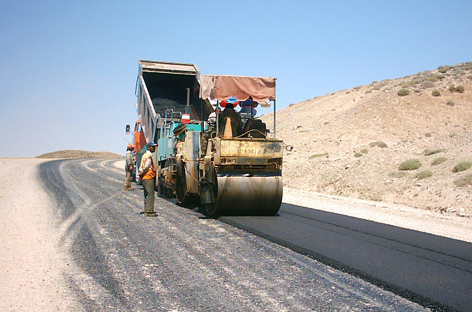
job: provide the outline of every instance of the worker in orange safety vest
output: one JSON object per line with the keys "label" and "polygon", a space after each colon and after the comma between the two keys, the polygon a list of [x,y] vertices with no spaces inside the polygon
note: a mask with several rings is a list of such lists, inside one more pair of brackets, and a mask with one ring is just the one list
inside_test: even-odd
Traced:
{"label": "worker in orange safety vest", "polygon": [[146,144],[147,150],[142,157],[141,161],[141,165],[138,172],[139,177],[142,181],[144,193],[144,214],[149,217],[157,217],[157,213],[155,213],[154,208],[155,188],[156,170],[153,158],[153,153],[155,152],[157,144],[152,141]]}

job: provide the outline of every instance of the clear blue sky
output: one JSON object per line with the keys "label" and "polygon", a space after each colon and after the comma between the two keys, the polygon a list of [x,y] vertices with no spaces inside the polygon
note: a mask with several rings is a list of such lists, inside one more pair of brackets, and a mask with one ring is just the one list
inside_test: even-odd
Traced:
{"label": "clear blue sky", "polygon": [[62,149],[79,149],[93,151],[108,151],[123,154],[130,136],[124,134],[125,124],[133,124],[137,117],[134,92],[139,59],[195,63],[202,74],[217,74],[277,77],[277,107],[281,108],[317,96],[389,78],[397,78],[446,65],[453,65],[472,60],[472,1],[410,1],[256,1],[158,1],[20,1],[0,0],[0,157],[28,157]]}

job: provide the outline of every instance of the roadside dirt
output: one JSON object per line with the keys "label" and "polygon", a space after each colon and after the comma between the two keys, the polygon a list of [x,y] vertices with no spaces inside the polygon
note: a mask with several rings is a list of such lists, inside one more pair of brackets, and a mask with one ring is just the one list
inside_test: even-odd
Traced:
{"label": "roadside dirt", "polygon": [[1,181],[0,194],[0,211],[2,216],[0,220],[0,311],[75,311],[73,297],[69,295],[67,286],[62,275],[63,269],[68,265],[67,260],[58,247],[58,239],[53,205],[37,179],[38,165],[47,160],[33,159],[0,159],[0,177]]}

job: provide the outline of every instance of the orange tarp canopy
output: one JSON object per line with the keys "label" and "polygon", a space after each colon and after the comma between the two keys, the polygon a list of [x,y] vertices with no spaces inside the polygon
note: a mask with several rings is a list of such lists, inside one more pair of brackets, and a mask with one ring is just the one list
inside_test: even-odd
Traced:
{"label": "orange tarp canopy", "polygon": [[200,97],[204,99],[222,101],[227,99],[232,96],[239,101],[243,101],[251,97],[255,101],[259,102],[272,101],[276,100],[275,91],[276,78],[268,77],[252,77],[236,76],[214,75],[201,75]]}

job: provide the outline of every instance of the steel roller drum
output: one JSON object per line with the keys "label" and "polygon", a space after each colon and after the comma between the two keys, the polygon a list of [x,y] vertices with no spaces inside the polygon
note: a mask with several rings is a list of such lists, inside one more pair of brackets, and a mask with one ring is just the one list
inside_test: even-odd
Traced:
{"label": "steel roller drum", "polygon": [[218,213],[231,214],[268,215],[273,215],[277,213],[281,206],[283,191],[283,181],[280,175],[275,176],[271,175],[261,176],[239,175],[217,174],[217,190],[216,205],[215,209]]}

